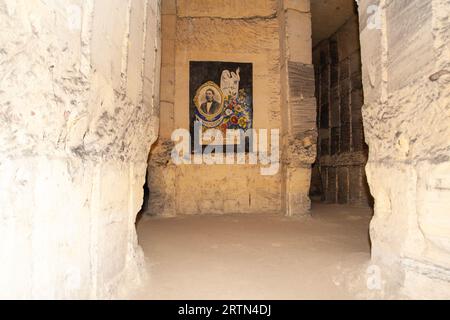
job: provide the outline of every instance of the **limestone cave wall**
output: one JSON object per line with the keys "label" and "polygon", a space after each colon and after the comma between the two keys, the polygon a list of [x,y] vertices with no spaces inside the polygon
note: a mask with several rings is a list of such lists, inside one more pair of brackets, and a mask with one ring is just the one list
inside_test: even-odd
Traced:
{"label": "limestone cave wall", "polygon": [[125,284],[137,283],[143,275],[144,258],[136,240],[135,217],[141,206],[149,150],[158,133],[159,101],[159,60],[160,6],[158,1],[86,0],[39,1],[35,0],[1,0],[0,5],[0,289],[0,297],[19,298],[60,299],[110,298],[118,295]]}
{"label": "limestone cave wall", "polygon": [[385,290],[394,289],[414,298],[436,298],[449,297],[450,267],[450,122],[450,22],[448,18],[448,0],[379,1],[363,0],[359,6],[363,78],[365,102],[362,110],[366,140],[369,146],[369,158],[366,170],[371,191],[375,199],[375,215],[370,227],[373,263],[382,267]]}

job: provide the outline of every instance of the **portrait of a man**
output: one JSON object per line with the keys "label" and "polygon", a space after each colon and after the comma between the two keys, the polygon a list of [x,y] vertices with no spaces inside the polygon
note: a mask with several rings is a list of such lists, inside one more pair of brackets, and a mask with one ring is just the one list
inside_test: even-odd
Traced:
{"label": "portrait of a man", "polygon": [[[230,142],[226,141],[227,130],[241,130],[245,132],[253,128],[253,64],[240,62],[202,61],[190,61],[189,84],[190,106],[189,105],[190,128],[193,137],[196,133],[195,125],[200,123],[202,132],[204,133],[211,129],[221,132],[224,138],[223,145],[237,145],[235,141]],[[200,145],[209,145],[210,141],[206,139],[205,141],[200,141]],[[249,146],[248,141],[245,145]]]}
{"label": "portrait of a man", "polygon": [[220,87],[216,83],[211,81],[207,81],[197,88],[195,97],[193,101],[195,103],[197,110],[197,115],[203,117],[203,121],[214,121],[221,116],[223,110],[224,100],[223,94]]}
{"label": "portrait of a man", "polygon": [[201,110],[206,114],[212,115],[217,113],[221,107],[221,104],[215,100],[215,94],[213,90],[211,89],[207,89],[205,95],[206,102],[204,102],[201,106]]}

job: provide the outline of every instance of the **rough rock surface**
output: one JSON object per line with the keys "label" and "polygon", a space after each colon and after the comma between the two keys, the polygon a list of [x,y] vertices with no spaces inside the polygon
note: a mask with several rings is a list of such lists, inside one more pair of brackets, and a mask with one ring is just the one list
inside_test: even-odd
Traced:
{"label": "rough rock surface", "polygon": [[135,219],[142,202],[148,153],[157,135],[158,126],[159,60],[159,1],[135,1],[73,0],[52,1],[22,0],[18,1],[0,0],[0,191],[0,297],[31,298],[104,298],[116,296],[124,283],[138,280],[144,259],[136,240]]}
{"label": "rough rock surface", "polygon": [[[316,156],[316,146],[314,84],[314,75],[311,58],[311,24],[308,0],[294,1],[261,0],[225,1],[200,0],[196,1],[174,0],[163,0],[162,5],[162,32],[161,124],[160,137],[150,159],[149,174],[150,203],[148,213],[169,215],[184,214],[237,213],[278,213],[305,214],[311,205],[308,197],[311,164]],[[189,61],[208,61],[253,62],[254,129],[280,129],[283,161],[279,172],[272,176],[261,176],[260,165],[188,165],[176,166],[171,163],[169,143],[173,130],[181,128],[189,128]],[[288,197],[282,196],[286,189],[292,202],[287,206]],[[284,176],[292,177],[290,181],[284,184]],[[291,143],[282,144],[286,138]],[[288,90],[291,98],[288,104]],[[154,162],[151,158],[163,160]],[[289,119],[289,123],[282,119]]]}
{"label": "rough rock surface", "polygon": [[[450,22],[448,18],[448,0],[381,1],[360,1],[360,24],[365,102],[363,113],[366,140],[369,145],[369,158],[366,170],[371,191],[375,199],[375,216],[371,224],[372,254],[374,262],[384,267],[387,290],[399,290],[406,295],[417,298],[450,298],[450,220],[448,215],[450,208],[450,106],[450,46]],[[380,11],[379,28],[371,22],[367,9],[369,5],[377,5]]]}

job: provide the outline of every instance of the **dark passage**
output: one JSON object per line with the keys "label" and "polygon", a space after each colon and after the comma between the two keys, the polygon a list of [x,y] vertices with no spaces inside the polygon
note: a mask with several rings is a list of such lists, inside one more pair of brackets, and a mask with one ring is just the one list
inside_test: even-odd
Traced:
{"label": "dark passage", "polygon": [[[372,206],[373,201],[369,192],[365,171],[368,155],[368,147],[365,142],[361,109],[364,103],[362,83],[358,17],[356,7],[354,13],[330,36],[324,39],[318,39],[313,49],[313,62],[315,67],[316,87],[316,96],[318,104],[318,125],[319,135],[317,160],[313,167],[312,180],[310,195],[313,200],[367,207]],[[327,10],[338,10],[330,6]]]}

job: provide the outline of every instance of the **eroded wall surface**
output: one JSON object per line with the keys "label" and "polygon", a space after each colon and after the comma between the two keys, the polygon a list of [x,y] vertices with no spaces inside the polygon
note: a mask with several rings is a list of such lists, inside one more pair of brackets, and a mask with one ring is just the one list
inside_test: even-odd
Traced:
{"label": "eroded wall surface", "polygon": [[85,0],[40,1],[36,0],[1,1],[0,6],[0,267],[0,298],[71,298],[75,299],[116,297],[124,286],[138,281],[142,275],[144,258],[136,240],[135,219],[142,203],[148,153],[158,133],[159,99],[159,1]]}
{"label": "eroded wall surface", "polygon": [[[151,153],[149,171],[150,198],[148,212],[152,214],[170,215],[184,214],[245,213],[280,213],[283,209],[283,168],[271,176],[261,176],[260,165],[189,165],[174,166],[170,156],[173,145],[170,139],[173,131],[180,128],[189,129],[189,61],[216,61],[253,63],[254,129],[282,129],[283,108],[287,108],[287,97],[284,101],[281,92],[289,88],[282,85],[281,70],[287,63],[286,56],[282,56],[284,41],[279,37],[286,37],[286,32],[281,33],[279,12],[284,12],[283,6],[296,6],[308,16],[300,24],[290,23],[292,56],[308,59],[311,55],[311,24],[309,12],[309,1],[250,0],[238,1],[214,1],[208,0],[188,1],[163,0],[162,5],[162,43],[161,104],[161,123],[160,138]],[[308,191],[310,170],[308,166],[298,166],[298,161],[294,163],[293,158],[286,157],[285,163],[291,162],[299,178],[291,183],[296,189],[292,193],[293,203],[301,203],[302,212],[308,211],[309,205]],[[315,158],[314,139],[300,137],[295,147],[309,158]],[[315,123],[309,115],[298,127],[312,124],[310,129],[314,129]],[[295,27],[303,28],[294,32]],[[316,106],[312,102],[306,106]]]}
{"label": "eroded wall surface", "polygon": [[364,140],[362,114],[361,109],[364,101],[363,94],[358,16],[355,14],[345,23],[329,38],[322,41],[314,48],[313,52],[316,77],[316,95],[318,102],[318,125],[319,129],[318,160],[315,164],[312,184],[315,186],[315,192],[326,202],[368,207],[372,202],[365,172],[365,167],[368,157],[368,148]]}
{"label": "eroded wall surface", "polygon": [[281,194],[282,212],[288,216],[298,216],[308,214],[311,206],[309,195],[311,180],[311,165],[315,161],[317,153],[316,100],[314,93],[315,77],[312,62],[312,44],[311,5],[309,0],[292,1],[288,0],[279,1],[278,14],[280,41],[280,63],[282,127],[282,189]]}
{"label": "eroded wall surface", "polygon": [[383,267],[383,279],[386,283],[386,289],[400,289],[402,293],[415,298],[450,298],[450,292],[450,117],[450,22],[448,18],[449,3],[445,0],[379,1],[360,1],[360,25],[365,102],[363,113],[366,140],[369,145],[369,158],[366,170],[371,191],[375,199],[375,215],[371,224],[372,254],[374,263]]}

